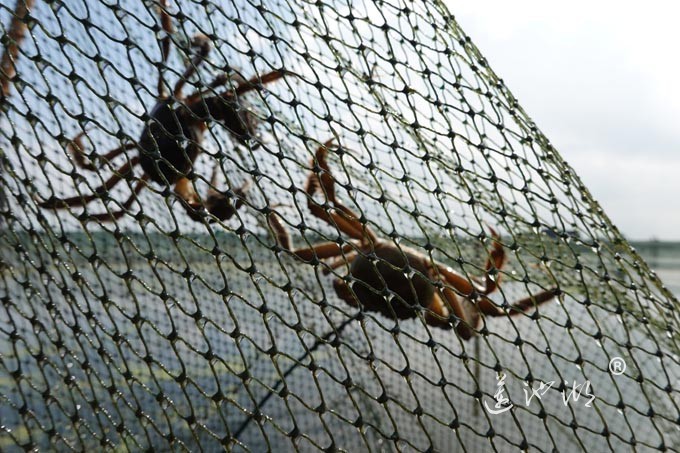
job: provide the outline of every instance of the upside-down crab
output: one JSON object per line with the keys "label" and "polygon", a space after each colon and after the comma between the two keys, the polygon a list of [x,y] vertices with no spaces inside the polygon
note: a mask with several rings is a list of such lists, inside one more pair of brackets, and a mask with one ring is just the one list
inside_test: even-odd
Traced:
{"label": "upside-down crab", "polygon": [[[269,221],[279,246],[306,262],[326,262],[325,274],[344,265],[349,265],[349,277],[334,279],[334,289],[338,296],[350,305],[380,313],[390,318],[407,319],[416,317],[422,311],[425,322],[429,325],[446,329],[454,328],[461,338],[467,340],[479,329],[482,315],[496,317],[518,315],[551,300],[560,292],[556,289],[545,290],[506,306],[495,305],[487,296],[498,288],[501,268],[505,260],[505,251],[496,232],[491,228],[494,244],[486,264],[486,274],[483,283],[477,279],[471,280],[414,249],[396,245],[394,242],[379,238],[359,217],[336,198],[335,183],[326,159],[331,140],[319,147],[311,164],[316,170],[309,175],[305,188],[308,199],[308,208],[313,215],[335,226],[352,239],[341,245],[336,242],[325,242],[311,247],[294,249],[289,234],[280,217],[274,213],[270,214]],[[327,202],[320,206],[313,198],[318,192],[325,194]]]}

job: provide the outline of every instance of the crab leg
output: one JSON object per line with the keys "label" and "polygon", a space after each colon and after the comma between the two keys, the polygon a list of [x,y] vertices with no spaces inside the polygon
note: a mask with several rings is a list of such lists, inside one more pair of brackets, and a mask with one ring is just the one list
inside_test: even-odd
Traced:
{"label": "crab leg", "polygon": [[30,9],[34,6],[35,0],[16,0],[16,5],[6,37],[8,38],[5,50],[0,61],[0,98],[10,96],[10,84],[16,73],[16,62],[19,55],[20,45],[26,35],[27,25],[24,19]]}
{"label": "crab leg", "polygon": [[309,261],[315,259],[319,260],[327,258],[337,257],[343,254],[352,252],[355,246],[354,244],[348,243],[341,246],[338,243],[329,241],[307,248],[293,249],[292,245],[292,241],[288,232],[277,213],[272,213],[269,217],[269,223],[274,233],[279,246],[295,255],[302,260]]}
{"label": "crab leg", "polygon": [[195,207],[199,205],[199,201],[198,196],[190,179],[186,177],[180,177],[177,181],[175,185],[175,193],[180,196],[180,198],[190,205],[190,206]]}
{"label": "crab leg", "polygon": [[498,286],[501,274],[497,272],[495,278],[492,278],[489,272],[493,270],[497,271],[501,269],[505,261],[505,251],[500,241],[500,237],[496,231],[493,228],[489,227],[493,238],[494,244],[493,248],[490,253],[486,264],[485,287],[484,294],[488,294],[494,291]]}
{"label": "crab leg", "polygon": [[[441,293],[447,306],[447,313],[453,312],[454,317],[458,320],[458,324],[454,326],[458,334],[462,339],[466,340],[470,339],[473,335],[472,325],[476,326],[480,316],[476,308],[471,304],[462,304],[458,295],[452,289],[444,287]],[[452,327],[450,320],[447,325],[443,325],[443,323],[436,325],[439,327],[448,328]],[[469,309],[465,310],[467,306]]]}
{"label": "crab leg", "polygon": [[62,199],[52,196],[47,200],[38,202],[41,208],[54,209],[61,209],[69,207],[83,206],[104,195],[122,180],[128,178],[131,174],[133,169],[140,161],[140,157],[136,156],[117,170],[114,175],[109,178],[103,185],[93,190],[92,194],[85,196],[78,196]]}
{"label": "crab leg", "polygon": [[185,103],[190,106],[195,104],[200,101],[213,95],[213,90],[228,83],[232,78],[225,74],[222,74],[218,76],[208,85],[208,89],[200,91],[200,90],[195,92],[186,98]]}
{"label": "crab leg", "polygon": [[[281,70],[275,70],[263,75],[256,75],[249,80],[244,82],[238,83],[234,90],[236,95],[241,95],[254,90],[259,90],[262,86],[270,83],[282,78],[285,74],[285,72]],[[229,90],[221,96],[226,97],[232,96],[231,92]]]}
{"label": "crab leg", "polygon": [[[72,140],[67,146],[67,150],[73,158],[77,166],[84,169],[92,171],[96,171],[100,168],[90,161],[88,161],[84,151],[85,147],[81,138],[86,134],[82,132]],[[135,144],[132,143],[123,145],[112,150],[103,155],[97,157],[98,160],[109,161],[115,158],[126,151],[131,150],[138,146]]]}
{"label": "crab leg", "polygon": [[492,250],[489,254],[486,265],[485,283],[483,287],[477,278],[473,277],[470,279],[456,272],[449,267],[439,264],[436,267],[436,271],[454,288],[464,297],[468,297],[474,294],[487,295],[496,290],[500,279],[500,274],[496,274],[495,279],[488,273],[493,270],[500,270],[504,264],[505,258],[505,251],[499,239],[499,236],[493,228],[490,228],[494,241],[494,246]]}
{"label": "crab leg", "polygon": [[358,252],[355,250],[353,250],[348,253],[344,253],[344,256],[339,256],[329,263],[327,267],[323,269],[322,273],[327,276],[330,272],[344,265],[351,263],[358,256]]}
{"label": "crab leg", "polygon": [[[313,168],[316,164],[321,168],[322,172],[312,172],[308,178],[305,186],[305,190],[308,195],[308,207],[313,215],[331,224],[333,224],[341,231],[347,234],[351,237],[365,242],[376,243],[378,238],[368,226],[361,223],[356,214],[337,200],[335,196],[335,181],[330,171],[326,158],[328,147],[334,139],[330,139],[318,148],[314,159],[311,163]],[[330,212],[314,201],[313,196],[318,191],[324,192],[328,200],[339,213]]]}
{"label": "crab leg", "polygon": [[136,197],[141,191],[145,187],[149,177],[148,175],[143,175],[138,182],[135,187],[131,196],[121,205],[121,209],[117,211],[91,215],[88,216],[88,219],[94,219],[103,221],[107,221],[113,219],[117,219],[128,213],[129,208],[136,199]]}
{"label": "crab leg", "polygon": [[482,294],[486,294],[486,288],[477,285],[466,277],[456,272],[449,267],[441,264],[436,264],[435,274],[438,272],[444,280],[460,294],[464,297],[468,297],[476,293]]}
{"label": "crab leg", "polygon": [[273,213],[268,216],[268,222],[271,228],[274,233],[277,244],[284,249],[289,251],[292,250],[292,241],[289,233],[279,217],[277,213]]}
{"label": "crab leg", "polygon": [[427,311],[425,312],[424,317],[427,324],[433,326],[445,329],[449,329],[452,327],[449,319],[450,315],[450,311],[449,307],[452,307],[456,304],[450,304],[446,297],[442,298],[441,294],[435,293],[429,305],[425,307]]}
{"label": "crab leg", "polygon": [[297,257],[305,261],[310,261],[315,258],[319,260],[327,258],[336,257],[351,250],[351,247],[347,245],[341,247],[341,246],[334,242],[329,241],[306,248],[296,249],[292,251]]}
{"label": "crab leg", "polygon": [[233,91],[225,91],[218,96],[224,99],[232,99],[234,94],[239,96],[253,90],[259,90],[262,86],[278,80],[284,76],[285,72],[280,70],[276,70],[262,75],[257,75],[248,80],[243,79],[239,74],[231,77],[224,75],[219,75],[209,86],[209,90],[198,91],[187,98],[186,103],[190,105],[194,104],[198,101],[211,95],[211,90],[224,85],[231,80],[234,81],[236,78],[236,84]]}
{"label": "crab leg", "polygon": [[201,217],[197,212],[203,210],[204,207],[200,200],[198,195],[195,190],[192,181],[186,177],[180,177],[175,185],[175,192],[180,198],[181,206],[184,208],[191,219],[196,221],[200,221]]}
{"label": "crab leg", "polygon": [[173,96],[177,99],[181,99],[181,91],[190,77],[196,73],[198,67],[203,63],[210,52],[211,48],[210,42],[207,36],[201,34],[194,36],[192,42],[192,47],[198,48],[198,52],[197,54],[188,65],[184,72],[180,77],[173,90]]}
{"label": "crab leg", "polygon": [[[555,289],[547,290],[520,300],[511,305],[507,310],[495,304],[485,296],[480,297],[473,303],[466,298],[461,300],[461,296],[450,288],[445,287],[442,291],[448,305],[459,322],[455,328],[462,339],[466,340],[472,337],[479,323],[482,314],[493,317],[514,316],[527,311],[553,299],[557,293]],[[445,281],[458,291],[462,293],[464,297],[472,292],[468,292],[473,286],[460,275],[442,272]]]}
{"label": "crab leg", "polygon": [[[163,65],[167,62],[169,55],[171,43],[171,36],[174,31],[171,17],[167,11],[168,5],[168,0],[159,0],[158,11],[160,16],[161,26],[165,32],[165,36],[160,40],[161,46],[161,56]],[[158,83],[158,93],[159,99],[164,99],[166,98],[164,82],[162,75],[162,71],[160,71]]]}
{"label": "crab leg", "polygon": [[482,298],[478,301],[477,306],[482,313],[489,316],[496,317],[509,315],[514,316],[527,311],[544,303],[549,301],[555,297],[557,292],[556,288],[547,290],[520,300],[512,304],[507,310],[507,312],[487,298]]}
{"label": "crab leg", "polygon": [[[213,216],[218,220],[223,221],[230,219],[236,213],[239,208],[245,204],[246,196],[250,186],[250,181],[246,181],[242,186],[233,190],[235,200],[232,202],[231,197],[227,197],[226,194],[220,192],[213,187],[209,188],[207,196],[202,207],[197,203],[194,205],[184,205],[192,219],[200,221],[201,215],[197,215],[196,209],[200,209],[203,207]],[[216,220],[209,217],[208,222],[212,222]]]}

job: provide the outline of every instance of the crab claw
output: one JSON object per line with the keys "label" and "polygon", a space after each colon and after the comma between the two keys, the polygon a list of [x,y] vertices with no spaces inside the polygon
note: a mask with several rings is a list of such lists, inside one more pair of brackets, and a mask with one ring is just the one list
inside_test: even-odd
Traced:
{"label": "crab claw", "polygon": [[198,54],[204,57],[210,52],[211,42],[208,36],[202,33],[198,33],[191,38],[190,44],[192,48],[198,49]]}
{"label": "crab claw", "polygon": [[205,208],[212,217],[207,220],[211,223],[216,220],[223,221],[230,219],[245,202],[251,183],[250,181],[246,181],[241,187],[233,190],[233,195],[220,192],[211,188],[205,203]]}

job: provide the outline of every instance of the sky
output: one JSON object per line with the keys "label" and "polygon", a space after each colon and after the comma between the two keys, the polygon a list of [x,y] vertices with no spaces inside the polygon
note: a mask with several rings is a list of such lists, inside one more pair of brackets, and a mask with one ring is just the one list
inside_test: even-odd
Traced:
{"label": "sky", "polygon": [[445,0],[458,22],[551,142],[577,173],[614,223],[628,239],[680,240],[680,28],[677,24],[680,13],[680,2],[654,0],[635,2],[600,0],[560,2],[540,0]]}

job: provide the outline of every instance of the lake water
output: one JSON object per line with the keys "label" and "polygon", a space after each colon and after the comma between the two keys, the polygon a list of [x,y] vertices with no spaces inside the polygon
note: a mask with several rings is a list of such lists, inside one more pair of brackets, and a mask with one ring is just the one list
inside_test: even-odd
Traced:
{"label": "lake water", "polygon": [[680,297],[680,243],[674,242],[652,241],[634,242],[632,244],[649,265],[657,274],[666,287],[678,297]]}
{"label": "lake water", "polygon": [[[243,445],[231,445],[234,451],[290,450],[315,451],[333,444],[349,450],[414,451],[428,450],[511,451],[525,439],[536,451],[628,450],[631,437],[645,445],[680,445],[674,417],[673,401],[651,385],[680,373],[672,361],[654,361],[650,352],[659,345],[638,326],[621,329],[621,320],[596,302],[589,309],[568,298],[542,307],[540,323],[525,317],[491,321],[489,336],[464,343],[449,331],[427,329],[415,320],[404,321],[396,332],[392,322],[376,315],[345,325],[336,345],[318,340],[356,311],[334,299],[331,279],[308,267],[273,258],[254,241],[229,241],[230,255],[212,252],[207,238],[180,239],[176,246],[166,237],[134,239],[128,243],[93,241],[81,235],[67,246],[41,244],[37,238],[23,243],[31,260],[18,260],[16,250],[6,250],[4,260],[17,266],[2,273],[9,298],[0,317],[0,325],[12,325],[22,340],[0,343],[0,394],[14,406],[3,406],[3,424],[11,428],[16,438],[43,447],[56,443],[57,448],[96,448],[100,439],[109,438],[132,449],[167,446],[168,439],[192,449],[219,450],[220,440],[238,432]],[[598,409],[586,407],[583,400],[566,406],[556,388],[524,408],[522,379],[529,375],[541,381],[591,382]],[[637,243],[637,248],[673,292],[680,293],[680,248],[677,244]],[[491,415],[482,410],[474,393],[479,386],[488,405],[496,389],[496,363],[509,372],[507,391],[517,408],[512,415]],[[631,365],[642,355],[646,383],[644,393],[632,374],[615,379],[606,371],[610,355],[627,354],[618,335],[637,346],[627,357]],[[519,283],[505,282],[503,292],[514,300],[525,289]],[[248,415],[258,407],[263,415],[259,423]],[[23,403],[32,410],[30,419],[19,414]],[[607,332],[602,342],[593,340],[593,331]],[[60,434],[55,440],[44,433],[52,427]],[[522,348],[514,343],[521,332]],[[616,406],[624,398],[625,412]],[[13,445],[9,437],[0,448]],[[20,367],[19,379],[11,372]]]}

